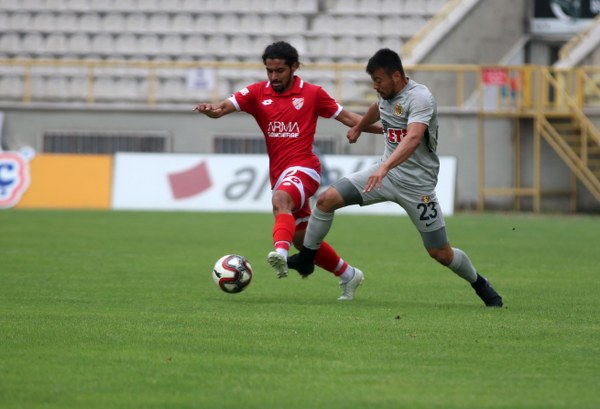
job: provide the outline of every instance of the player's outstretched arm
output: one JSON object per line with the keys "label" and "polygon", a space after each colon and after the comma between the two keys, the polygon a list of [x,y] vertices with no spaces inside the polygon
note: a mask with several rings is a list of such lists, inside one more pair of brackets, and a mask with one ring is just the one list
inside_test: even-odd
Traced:
{"label": "player's outstretched arm", "polygon": [[236,111],[234,104],[228,99],[215,104],[209,103],[201,103],[197,104],[194,110],[207,116],[211,118],[219,118],[223,116]]}
{"label": "player's outstretched arm", "polygon": [[347,133],[347,138],[349,141],[349,143],[355,143],[358,139],[363,131],[380,134],[383,133],[383,129],[380,123],[375,123],[380,119],[379,110],[377,104],[372,104],[367,111],[363,117],[361,117],[358,115],[360,119],[357,123],[355,123]]}
{"label": "player's outstretched arm", "polygon": [[[340,113],[335,119],[341,122],[347,126],[351,128],[355,126],[363,120],[363,116],[349,110],[343,109]],[[368,122],[365,122],[365,127],[362,131],[379,134],[383,133],[383,127],[379,124],[374,123],[380,119],[378,115]]]}

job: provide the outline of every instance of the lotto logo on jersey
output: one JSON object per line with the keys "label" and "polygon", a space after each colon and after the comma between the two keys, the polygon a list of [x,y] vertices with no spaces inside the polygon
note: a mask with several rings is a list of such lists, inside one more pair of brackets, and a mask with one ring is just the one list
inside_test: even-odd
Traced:
{"label": "lotto logo on jersey", "polygon": [[16,152],[0,152],[0,208],[7,208],[12,207],[18,203],[21,197],[28,188],[30,181],[29,166],[27,161],[23,156]]}

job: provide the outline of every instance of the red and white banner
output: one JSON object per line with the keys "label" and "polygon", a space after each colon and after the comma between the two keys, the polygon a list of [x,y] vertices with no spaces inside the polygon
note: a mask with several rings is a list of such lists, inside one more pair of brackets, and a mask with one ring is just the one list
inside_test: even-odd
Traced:
{"label": "red and white banner", "polygon": [[[156,154],[116,153],[114,160],[112,199],[112,208],[132,210],[164,210],[270,212],[272,208],[268,172],[268,158],[264,155],[246,155]],[[446,216],[453,214],[456,171],[456,157],[441,157],[441,169],[436,193]],[[345,175],[364,168],[380,158],[376,156],[342,156],[332,155],[325,158],[330,180],[334,181]],[[379,214],[406,214],[401,207],[391,202],[365,207],[351,206],[340,211],[346,213]]]}

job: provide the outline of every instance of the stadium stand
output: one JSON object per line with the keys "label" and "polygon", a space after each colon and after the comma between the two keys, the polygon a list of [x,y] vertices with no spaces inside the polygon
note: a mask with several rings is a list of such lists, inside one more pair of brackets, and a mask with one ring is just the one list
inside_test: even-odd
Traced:
{"label": "stadium stand", "polygon": [[[305,61],[314,63],[331,62],[360,63],[382,44],[399,50],[447,0],[384,0],[72,0],[0,0],[0,58],[23,58],[83,61],[105,60],[160,61],[239,61],[260,62],[259,56],[265,45],[274,40],[285,39],[294,44]],[[57,71],[31,80],[32,101],[49,100],[53,90],[61,90],[57,98],[63,101],[81,101],[86,89],[85,82]],[[120,99],[124,102],[145,102],[139,95],[148,85],[126,79],[101,77],[94,82],[93,90],[100,92],[95,97],[96,101]],[[158,85],[157,102],[161,103],[163,96],[172,103],[178,93],[184,100],[193,93],[184,91],[186,70],[180,70]],[[13,100],[23,86],[14,80],[19,76],[14,72],[9,75],[1,73],[0,100]],[[223,86],[223,95],[228,95],[241,80],[234,76],[228,77],[226,69],[221,72],[229,86]],[[171,85],[180,92],[165,90],[166,85]],[[82,85],[84,90],[66,92]]]}

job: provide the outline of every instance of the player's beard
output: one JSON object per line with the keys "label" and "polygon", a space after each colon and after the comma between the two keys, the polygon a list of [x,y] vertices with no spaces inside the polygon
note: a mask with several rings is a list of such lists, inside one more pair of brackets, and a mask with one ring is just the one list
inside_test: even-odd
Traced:
{"label": "player's beard", "polygon": [[271,81],[271,86],[274,91],[278,93],[282,93],[287,90],[290,84],[293,79],[293,75],[290,75],[285,79],[278,81]]}

